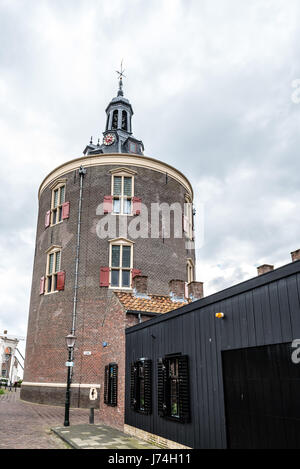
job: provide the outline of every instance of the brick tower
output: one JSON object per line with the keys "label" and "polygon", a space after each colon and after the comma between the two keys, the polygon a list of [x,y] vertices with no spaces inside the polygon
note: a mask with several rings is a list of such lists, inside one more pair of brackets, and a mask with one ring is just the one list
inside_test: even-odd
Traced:
{"label": "brick tower", "polygon": [[77,336],[72,358],[74,365],[72,369],[71,406],[88,407],[90,387],[97,388],[97,403],[104,421],[121,428],[123,424],[125,327],[179,307],[202,296],[202,284],[195,282],[194,273],[195,259],[193,245],[193,190],[187,178],[180,172],[164,162],[144,156],[144,143],[132,135],[133,108],[123,93],[122,73],[120,75],[118,94],[109,104],[106,110],[107,120],[102,142],[87,144],[82,157],[68,161],[46,176],[39,189],[39,209],[29,317],[24,378],[21,391],[22,399],[35,402],[63,405],[65,401],[67,369],[65,365],[68,358],[65,337],[71,332]]}

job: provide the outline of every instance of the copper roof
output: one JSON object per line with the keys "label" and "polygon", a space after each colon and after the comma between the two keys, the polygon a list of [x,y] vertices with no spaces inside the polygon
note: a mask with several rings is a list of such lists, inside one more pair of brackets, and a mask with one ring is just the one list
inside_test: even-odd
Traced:
{"label": "copper roof", "polygon": [[137,297],[130,293],[118,292],[114,291],[119,300],[127,311],[131,310],[133,311],[159,313],[166,313],[173,310],[177,309],[188,304],[188,301],[176,302],[172,301],[169,296],[148,295],[147,297]]}

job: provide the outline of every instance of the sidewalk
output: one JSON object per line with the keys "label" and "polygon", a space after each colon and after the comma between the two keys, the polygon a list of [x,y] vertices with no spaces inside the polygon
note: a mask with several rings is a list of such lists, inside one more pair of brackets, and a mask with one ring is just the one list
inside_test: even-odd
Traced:
{"label": "sidewalk", "polygon": [[76,449],[151,449],[155,449],[156,447],[128,435],[120,431],[104,425],[96,425],[83,424],[67,427],[56,427],[51,430],[71,446]]}
{"label": "sidewalk", "polygon": [[83,449],[87,448],[92,449],[116,448],[125,449],[142,449],[156,448],[146,443],[140,441],[112,428],[102,425],[97,412],[95,414],[95,425],[89,425],[89,409],[70,409],[70,427],[63,427],[64,417],[64,408],[60,407],[36,404],[30,403],[20,400],[20,389],[16,391],[8,392],[0,396],[0,430],[1,434],[0,443],[0,449],[56,449],[79,448]]}

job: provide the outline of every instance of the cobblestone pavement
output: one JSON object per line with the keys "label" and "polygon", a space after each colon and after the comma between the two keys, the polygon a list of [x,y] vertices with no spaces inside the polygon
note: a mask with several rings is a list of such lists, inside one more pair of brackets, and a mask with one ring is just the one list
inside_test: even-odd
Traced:
{"label": "cobblestone pavement", "polygon": [[[0,449],[66,449],[67,445],[51,432],[50,428],[63,425],[64,419],[64,407],[59,407],[42,405],[29,403],[20,400],[19,395],[20,392],[18,388],[17,392],[13,391],[0,396]],[[89,410],[85,409],[70,409],[70,425],[89,423]],[[95,414],[95,424],[101,423]]]}

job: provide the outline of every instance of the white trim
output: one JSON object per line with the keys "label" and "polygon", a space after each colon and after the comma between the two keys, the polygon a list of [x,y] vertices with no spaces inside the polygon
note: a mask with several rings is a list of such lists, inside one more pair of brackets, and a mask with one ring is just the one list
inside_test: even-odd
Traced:
{"label": "white trim", "polygon": [[[133,216],[133,202],[132,200],[134,196],[134,175],[127,172],[114,170],[111,170],[111,193],[113,200],[113,209],[112,214],[115,215],[120,215]],[[124,195],[124,177],[131,178],[131,195],[129,196]],[[115,195],[114,192],[115,181],[114,177],[120,177],[121,179],[121,194],[119,195]],[[125,200],[130,200],[131,204],[131,212],[129,213],[125,213],[124,210],[124,204]],[[114,212],[114,202],[115,200],[119,200],[120,204],[120,211],[118,212]]]}
{"label": "white trim", "polygon": [[101,154],[97,156],[86,156],[71,160],[55,169],[46,176],[40,186],[39,191],[39,197],[45,188],[56,179],[77,169],[82,165],[87,168],[94,166],[116,165],[120,166],[127,165],[145,168],[160,172],[160,173],[167,174],[181,184],[186,189],[192,200],[193,200],[193,190],[191,185],[187,178],[178,170],[167,164],[153,158],[139,155],[134,155],[118,153],[114,153],[110,154]]}
{"label": "white trim", "polygon": [[[133,248],[134,242],[130,241],[125,238],[118,238],[109,241],[109,286],[110,289],[116,289],[121,290],[123,289],[128,290],[132,290],[132,281],[133,259]],[[112,246],[120,246],[120,263],[119,267],[112,267]],[[122,268],[123,250],[124,245],[126,247],[130,246],[130,267],[126,268]],[[112,286],[111,283],[112,274],[112,270],[119,270],[119,286]],[[129,287],[125,287],[121,285],[122,281],[122,273],[123,269],[125,271],[129,271]]]}
{"label": "white trim", "polygon": [[128,175],[130,176],[138,174],[137,173],[137,172],[128,168],[124,167],[119,168],[113,169],[109,171],[112,175],[116,176],[120,175],[121,176],[126,175],[124,176]]}
{"label": "white trim", "polygon": [[[43,387],[66,387],[66,383],[44,383],[26,382],[22,382],[22,386],[26,386]],[[96,388],[100,388],[102,386],[99,384],[88,384],[78,383],[74,383],[70,385],[73,387],[88,388],[92,387]]]}

